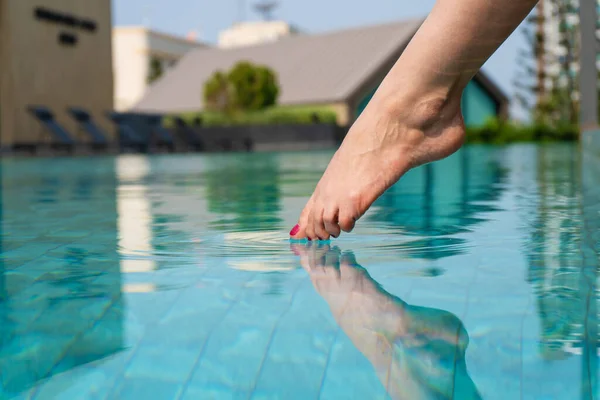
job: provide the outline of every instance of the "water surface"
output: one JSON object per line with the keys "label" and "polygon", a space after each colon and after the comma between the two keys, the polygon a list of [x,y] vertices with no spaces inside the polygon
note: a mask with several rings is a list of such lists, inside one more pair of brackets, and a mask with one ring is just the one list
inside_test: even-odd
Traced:
{"label": "water surface", "polygon": [[591,399],[597,397],[597,277],[600,216],[599,162],[582,159],[575,145],[521,145],[502,148],[471,146],[446,160],[414,170],[382,196],[357,226],[354,233],[326,244],[290,244],[286,236],[332,154],[327,152],[263,154],[135,156],[77,159],[6,159],[1,161],[0,336],[0,399],[387,399]]}

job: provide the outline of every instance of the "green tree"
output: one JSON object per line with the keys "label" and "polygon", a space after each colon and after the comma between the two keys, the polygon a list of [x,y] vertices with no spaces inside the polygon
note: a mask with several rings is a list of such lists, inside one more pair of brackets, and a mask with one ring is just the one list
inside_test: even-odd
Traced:
{"label": "green tree", "polygon": [[233,88],[229,82],[227,74],[221,71],[217,71],[205,82],[203,96],[206,110],[228,113],[233,109]]}
{"label": "green tree", "polygon": [[518,59],[519,70],[516,78],[514,84],[516,88],[515,95],[515,100],[523,107],[532,111],[534,118],[537,122],[539,114],[537,108],[539,104],[545,100],[547,92],[546,83],[548,75],[546,69],[546,60],[548,56],[546,46],[546,33],[543,28],[546,21],[545,14],[546,1],[540,1],[536,7],[535,11],[527,18],[522,28],[522,32],[526,43],[526,48],[519,50]]}
{"label": "green tree", "polygon": [[163,75],[163,67],[162,62],[158,59],[153,57],[150,61],[149,72],[147,79],[148,83],[152,83],[158,79]]}
{"label": "green tree", "polygon": [[208,110],[229,113],[236,111],[257,111],[275,105],[280,91],[276,74],[266,66],[254,65],[248,62],[239,62],[229,72],[217,71],[205,82],[203,93],[205,105]]}
{"label": "green tree", "polygon": [[260,110],[276,104],[279,93],[279,87],[275,73],[269,68],[264,66],[254,65],[248,62],[240,62],[229,72],[228,79],[234,89],[235,96],[234,103],[237,109],[253,111]]}

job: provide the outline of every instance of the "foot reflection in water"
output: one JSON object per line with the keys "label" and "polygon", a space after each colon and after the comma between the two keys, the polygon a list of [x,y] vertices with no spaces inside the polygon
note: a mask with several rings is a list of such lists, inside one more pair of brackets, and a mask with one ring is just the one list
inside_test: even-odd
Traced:
{"label": "foot reflection in water", "polygon": [[391,399],[455,399],[468,400],[481,398],[467,371],[465,360],[465,352],[468,345],[468,335],[461,321],[449,312],[437,309],[409,305],[399,298],[385,291],[356,260],[353,254],[328,245],[312,243],[308,244],[292,244],[292,249],[300,258],[301,265],[307,272],[316,290],[328,304],[336,321],[360,352],[370,361]]}

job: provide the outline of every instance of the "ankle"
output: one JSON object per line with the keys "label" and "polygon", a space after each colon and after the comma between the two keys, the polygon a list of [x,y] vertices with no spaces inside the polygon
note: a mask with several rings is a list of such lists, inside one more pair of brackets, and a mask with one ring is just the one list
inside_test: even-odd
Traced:
{"label": "ankle", "polygon": [[456,120],[457,116],[461,116],[460,100],[461,96],[449,97],[431,95],[429,96],[420,96],[417,98],[410,98],[393,100],[384,102],[379,107],[388,117],[402,122],[402,124],[410,128],[424,132],[440,127],[444,127]]}

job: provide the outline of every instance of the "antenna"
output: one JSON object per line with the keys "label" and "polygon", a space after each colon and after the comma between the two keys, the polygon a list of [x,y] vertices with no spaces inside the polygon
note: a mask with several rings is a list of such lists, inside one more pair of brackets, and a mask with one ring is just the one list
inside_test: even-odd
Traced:
{"label": "antenna", "polygon": [[276,0],[264,0],[254,5],[255,11],[263,16],[263,19],[267,21],[272,20],[272,16],[273,10],[279,6],[279,2]]}

